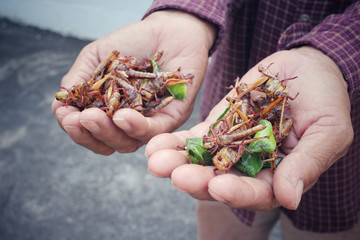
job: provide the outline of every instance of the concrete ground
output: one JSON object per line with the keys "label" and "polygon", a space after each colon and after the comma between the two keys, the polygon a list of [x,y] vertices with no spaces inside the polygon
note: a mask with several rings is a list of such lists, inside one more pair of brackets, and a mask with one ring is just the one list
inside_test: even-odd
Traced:
{"label": "concrete ground", "polygon": [[[53,239],[85,239],[89,240],[108,239],[196,239],[195,201],[190,197],[176,190],[167,179],[157,179],[147,172],[147,161],[144,155],[144,147],[132,154],[114,154],[108,157],[97,155],[73,143],[59,127],[50,109],[54,94],[58,89],[61,78],[69,69],[79,52],[88,42],[74,38],[66,37],[51,32],[16,24],[4,19],[0,18],[0,187],[0,240]],[[198,118],[198,104],[189,120],[182,128],[187,129],[194,125]],[[271,239],[279,239],[279,227],[276,227]]]}

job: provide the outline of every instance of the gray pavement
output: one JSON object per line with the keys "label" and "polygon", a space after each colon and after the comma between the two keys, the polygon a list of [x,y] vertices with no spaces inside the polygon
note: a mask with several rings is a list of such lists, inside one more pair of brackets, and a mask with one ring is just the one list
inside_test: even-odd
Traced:
{"label": "gray pavement", "polygon": [[[51,32],[16,24],[0,18],[0,187],[0,240],[53,239],[89,239],[196,239],[195,201],[187,195],[176,190],[167,179],[157,179],[147,172],[147,161],[144,155],[144,147],[133,154],[114,154],[108,157],[97,155],[73,143],[69,138],[58,126],[50,108],[54,93],[58,90],[60,79],[69,69],[81,49],[88,41],[62,36]],[[194,125],[198,118],[198,103],[194,113],[182,128],[186,129]],[[272,239],[279,239],[278,226],[272,235]]]}

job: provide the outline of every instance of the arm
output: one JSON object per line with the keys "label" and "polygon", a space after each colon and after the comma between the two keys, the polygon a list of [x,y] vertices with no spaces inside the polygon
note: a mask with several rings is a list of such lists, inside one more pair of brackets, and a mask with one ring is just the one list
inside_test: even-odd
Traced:
{"label": "arm", "polygon": [[[289,101],[294,123],[293,129],[281,149],[287,155],[274,173],[264,169],[254,178],[241,176],[235,171],[229,174],[214,176],[213,167],[205,167],[188,163],[188,158],[184,152],[176,151],[176,146],[184,146],[186,138],[201,137],[207,131],[210,124],[214,122],[227,106],[225,98],[212,110],[205,122],[200,123],[189,130],[170,134],[163,134],[155,137],[147,144],[146,153],[149,158],[148,170],[158,177],[171,177],[173,184],[179,189],[198,199],[215,200],[225,203],[233,207],[246,208],[260,210],[268,210],[280,205],[290,209],[296,209],[300,201],[302,193],[310,189],[320,175],[337,160],[345,154],[353,139],[353,134],[350,116],[350,105],[347,90],[347,86],[339,70],[333,61],[318,50],[309,47],[280,51],[259,62],[265,66],[275,62],[272,72],[278,72],[280,77],[299,76],[296,80],[288,82],[293,97],[299,91],[298,97],[293,101]],[[255,65],[241,80],[248,83],[256,81],[260,76]],[[170,156],[173,161],[168,161]]]}

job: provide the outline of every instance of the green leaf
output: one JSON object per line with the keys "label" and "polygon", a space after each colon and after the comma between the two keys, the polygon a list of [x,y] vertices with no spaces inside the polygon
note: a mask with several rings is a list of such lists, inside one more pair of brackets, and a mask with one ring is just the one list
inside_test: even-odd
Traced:
{"label": "green leaf", "polygon": [[213,156],[210,153],[210,152],[203,148],[203,139],[201,138],[189,138],[187,139],[186,140],[186,145],[185,149],[186,149],[191,162],[191,163],[195,164],[204,165],[213,165],[212,160]]}
{"label": "green leaf", "polygon": [[262,160],[261,162],[261,157],[260,153],[256,153],[250,154],[249,152],[245,151],[240,160],[235,165],[236,168],[240,170],[246,174],[251,177],[255,177],[256,173],[257,173],[262,169],[263,165]]}
{"label": "green leaf", "polygon": [[260,131],[255,134],[254,138],[259,138],[267,136],[269,136],[269,138],[268,139],[264,139],[254,142],[253,142],[249,145],[247,149],[252,152],[262,152],[271,153],[275,151],[276,147],[276,143],[272,128],[272,124],[268,121],[266,120],[262,120],[258,123],[267,126],[264,130]]}
{"label": "green leaf", "polygon": [[187,89],[187,86],[184,84],[175,84],[177,85],[167,86],[166,87],[166,88],[170,93],[172,96],[176,98],[181,100],[185,100],[186,93]]}
{"label": "green leaf", "polygon": [[231,106],[230,102],[228,106],[224,111],[217,119],[217,121],[223,118],[225,115],[229,110]]}

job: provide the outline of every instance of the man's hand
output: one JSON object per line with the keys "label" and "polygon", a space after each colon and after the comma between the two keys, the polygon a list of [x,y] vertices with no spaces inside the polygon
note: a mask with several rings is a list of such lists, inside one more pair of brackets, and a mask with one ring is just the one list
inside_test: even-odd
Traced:
{"label": "man's hand", "polygon": [[[270,170],[263,170],[253,178],[241,175],[238,171],[231,171],[227,174],[214,176],[213,167],[189,164],[188,157],[184,151],[177,151],[178,146],[184,146],[186,138],[201,137],[208,131],[210,123],[214,123],[227,106],[227,102],[224,98],[211,112],[206,120],[187,131],[183,131],[170,134],[162,134],[152,139],[147,145],[146,154],[149,159],[148,168],[151,173],[159,177],[170,177],[174,186],[198,199],[215,200],[225,203],[232,207],[247,208],[257,210],[268,210],[280,205],[289,209],[296,209],[300,201],[302,194],[313,186],[321,174],[346,153],[353,140],[353,131],[350,116],[350,104],[345,80],[335,63],[321,52],[310,47],[304,47],[287,51],[280,51],[268,57],[259,63],[265,66],[274,63],[271,67],[271,73],[278,74],[279,80],[297,76],[295,80],[287,81],[290,91],[290,97],[299,94],[294,101],[289,100],[291,116],[294,121],[292,129],[288,137],[281,146],[281,150],[286,156],[273,174]],[[255,65],[242,79],[243,82],[250,83],[255,81],[261,76]]]}
{"label": "man's hand", "polygon": [[116,151],[123,152],[132,152],[136,150],[154,136],[160,133],[173,131],[181,125],[190,115],[192,111],[195,97],[201,85],[206,70],[209,50],[213,43],[215,36],[215,31],[212,25],[190,14],[171,10],[155,12],[142,21],[134,23],[118,30],[109,35],[90,44],[83,49],[69,72],[62,78],[61,87],[69,88],[81,81],[89,80],[96,66],[113,50],[118,50],[122,56],[134,56],[140,59],[161,49],[165,52],[161,60],[161,68],[165,71],[172,71],[180,66],[182,72],[194,74],[194,79],[187,92],[186,101],[175,100],[166,107],[151,117],[146,117],[131,109],[121,109],[115,112],[113,118],[108,117],[102,110],[94,108],[87,109],[81,112],[76,108],[68,106],[55,100],[52,105],[52,109],[60,126],[69,134],[73,141],[99,154],[109,155]]}

